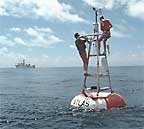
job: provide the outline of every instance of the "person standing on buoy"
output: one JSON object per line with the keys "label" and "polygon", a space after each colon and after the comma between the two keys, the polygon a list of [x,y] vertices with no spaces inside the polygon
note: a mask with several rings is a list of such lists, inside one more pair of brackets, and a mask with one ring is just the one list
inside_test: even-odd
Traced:
{"label": "person standing on buoy", "polygon": [[107,38],[108,40],[111,36],[110,30],[112,27],[112,26],[111,22],[107,19],[104,18],[104,16],[101,16],[100,19],[100,28],[102,32],[102,34],[98,40],[98,41],[99,55],[100,53],[100,45],[101,41],[103,41],[104,51],[103,53],[105,56],[106,52],[106,44]]}
{"label": "person standing on buoy", "polygon": [[75,33],[74,36],[76,38],[75,43],[76,46],[78,51],[79,51],[79,54],[83,62],[83,66],[84,74],[85,75],[89,74],[87,72],[87,68],[88,58],[87,60],[86,46],[85,44],[87,40],[88,39],[84,36],[80,36],[80,34],[79,33]]}

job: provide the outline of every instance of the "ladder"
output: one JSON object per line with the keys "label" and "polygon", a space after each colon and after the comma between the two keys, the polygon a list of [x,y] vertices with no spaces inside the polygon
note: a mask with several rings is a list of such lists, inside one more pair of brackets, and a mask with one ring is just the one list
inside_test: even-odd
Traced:
{"label": "ladder", "polygon": [[[107,56],[107,52],[104,54],[99,54],[99,50],[97,42],[98,42],[98,35],[99,37],[98,33],[96,36],[96,40],[89,40],[87,41],[89,45],[88,48],[87,56],[88,54],[87,61],[87,72],[88,74],[86,75],[84,75],[83,87],[82,92],[83,93],[86,95],[86,91],[89,90],[96,90],[97,95],[98,97],[99,92],[104,91],[108,91],[109,89],[111,93],[113,92],[112,89],[111,85],[110,74],[108,65]],[[96,61],[96,74],[89,74],[89,68],[90,59],[91,57],[95,57]],[[108,69],[107,70],[107,75],[105,75],[102,73],[100,73],[100,57],[105,58],[106,64]],[[88,88],[87,83],[87,81],[90,77],[91,79],[91,77],[95,79],[96,83],[97,84],[93,86],[89,86]],[[102,80],[99,78],[108,78],[108,85],[106,86],[101,86],[100,81]],[[95,47],[95,51],[96,50],[94,54],[91,53],[93,47]]]}

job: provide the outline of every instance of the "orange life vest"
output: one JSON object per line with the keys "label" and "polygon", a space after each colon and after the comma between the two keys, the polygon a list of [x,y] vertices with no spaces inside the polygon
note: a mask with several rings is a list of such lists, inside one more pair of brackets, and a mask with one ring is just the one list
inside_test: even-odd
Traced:
{"label": "orange life vest", "polygon": [[109,20],[107,19],[102,19],[101,23],[100,21],[101,26],[101,30],[104,31],[109,31],[112,26]]}

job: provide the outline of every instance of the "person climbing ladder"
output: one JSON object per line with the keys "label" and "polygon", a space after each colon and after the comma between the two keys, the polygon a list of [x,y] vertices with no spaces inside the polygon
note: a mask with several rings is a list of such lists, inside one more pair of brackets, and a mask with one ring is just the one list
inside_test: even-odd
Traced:
{"label": "person climbing ladder", "polygon": [[87,66],[88,62],[87,58],[86,47],[85,42],[86,44],[87,38],[84,36],[80,36],[80,34],[78,32],[74,34],[75,39],[76,37],[75,44],[79,52],[79,54],[83,62],[83,66],[84,74],[85,75],[89,74],[87,72]]}

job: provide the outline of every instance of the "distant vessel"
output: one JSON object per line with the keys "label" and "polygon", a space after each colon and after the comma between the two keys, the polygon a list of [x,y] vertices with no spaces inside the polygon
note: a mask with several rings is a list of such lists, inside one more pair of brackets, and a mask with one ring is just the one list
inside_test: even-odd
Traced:
{"label": "distant vessel", "polygon": [[17,68],[35,68],[35,65],[27,64],[26,65],[24,58],[21,63],[18,63],[14,66]]}

